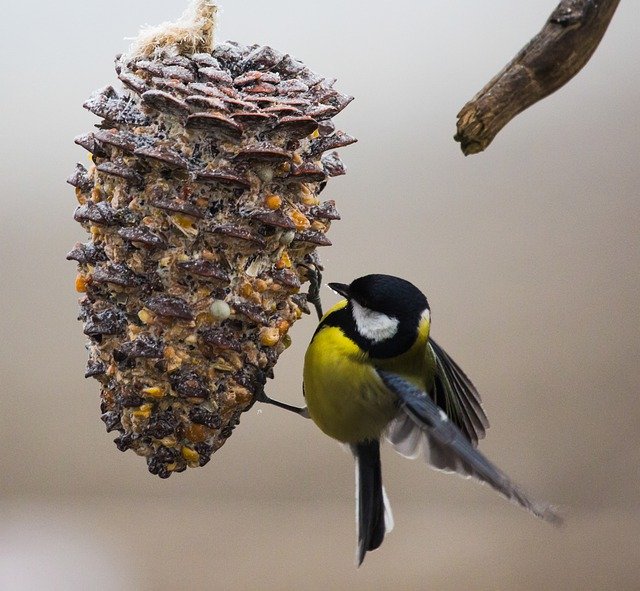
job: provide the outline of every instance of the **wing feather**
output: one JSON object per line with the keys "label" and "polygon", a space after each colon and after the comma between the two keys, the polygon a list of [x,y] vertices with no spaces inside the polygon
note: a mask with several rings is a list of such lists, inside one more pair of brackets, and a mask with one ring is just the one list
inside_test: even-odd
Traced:
{"label": "wing feather", "polygon": [[[473,445],[477,445],[478,440],[484,437],[489,424],[487,417],[482,408],[480,395],[471,381],[453,359],[430,337],[428,344],[435,361],[435,374],[433,399],[444,411],[447,415],[464,433]],[[444,400],[444,405],[439,401]]]}
{"label": "wing feather", "polygon": [[429,460],[435,467],[441,467],[474,477],[480,481],[488,484],[506,498],[521,506],[538,517],[555,524],[560,524],[562,520],[551,505],[533,499],[481,453],[461,430],[427,394],[395,374],[382,371],[377,372],[387,387],[396,394],[401,402],[401,412],[408,416],[424,434],[428,442],[430,455]]}

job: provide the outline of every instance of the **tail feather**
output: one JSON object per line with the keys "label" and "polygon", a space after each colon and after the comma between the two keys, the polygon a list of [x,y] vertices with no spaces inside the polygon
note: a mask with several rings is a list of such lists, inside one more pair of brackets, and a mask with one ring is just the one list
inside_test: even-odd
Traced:
{"label": "tail feather", "polygon": [[356,516],[358,533],[357,566],[361,565],[367,552],[377,548],[382,544],[388,523],[390,531],[392,520],[382,483],[379,440],[361,442],[351,447],[356,461]]}

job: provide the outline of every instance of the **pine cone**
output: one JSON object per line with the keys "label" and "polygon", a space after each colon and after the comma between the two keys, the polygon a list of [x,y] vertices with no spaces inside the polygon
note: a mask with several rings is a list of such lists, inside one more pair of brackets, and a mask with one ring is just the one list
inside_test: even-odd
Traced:
{"label": "pine cone", "polygon": [[150,58],[116,58],[116,71],[125,88],[120,92],[109,86],[93,95],[83,106],[103,119],[96,130],[75,140],[90,152],[93,165],[88,170],[79,164],[68,182],[75,186],[79,204],[74,217],[90,234],[89,242],[76,246],[67,257],[78,262],[77,290],[86,293],[80,302],[84,333],[89,337],[87,374],[101,381],[102,417],[108,430],[120,432],[115,441],[120,450],[132,449],[147,459],[149,471],[162,477],[207,463],[212,453],[221,447],[261,389],[289,340],[288,330],[307,308],[305,294],[298,293],[316,259],[315,247],[331,244],[325,235],[332,220],[339,218],[332,201],[319,202],[318,196],[329,177],[345,174],[343,164],[333,150],[356,140],[335,129],[331,119],[352,100],[333,89],[333,81],[320,78],[300,62],[269,48],[228,43],[218,45],[213,52],[184,56],[162,49]]}

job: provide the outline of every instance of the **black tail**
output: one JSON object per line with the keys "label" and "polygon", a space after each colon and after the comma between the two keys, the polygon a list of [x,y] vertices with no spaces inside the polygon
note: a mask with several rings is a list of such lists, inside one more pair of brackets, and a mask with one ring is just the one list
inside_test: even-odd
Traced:
{"label": "black tail", "polygon": [[384,539],[385,531],[385,519],[384,498],[382,484],[380,455],[379,440],[374,440],[356,444],[352,448],[356,461],[356,487],[358,534],[358,552],[357,557],[358,567],[363,563],[366,552],[378,548]]}

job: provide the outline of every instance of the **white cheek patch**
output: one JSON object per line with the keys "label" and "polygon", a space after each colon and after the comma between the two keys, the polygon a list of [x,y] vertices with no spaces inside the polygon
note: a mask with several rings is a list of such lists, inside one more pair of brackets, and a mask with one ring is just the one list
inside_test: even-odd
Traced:
{"label": "white cheek patch", "polygon": [[354,318],[358,332],[364,337],[375,343],[390,339],[396,335],[399,323],[398,319],[386,315],[382,313],[371,310],[360,305],[355,300],[351,301]]}

